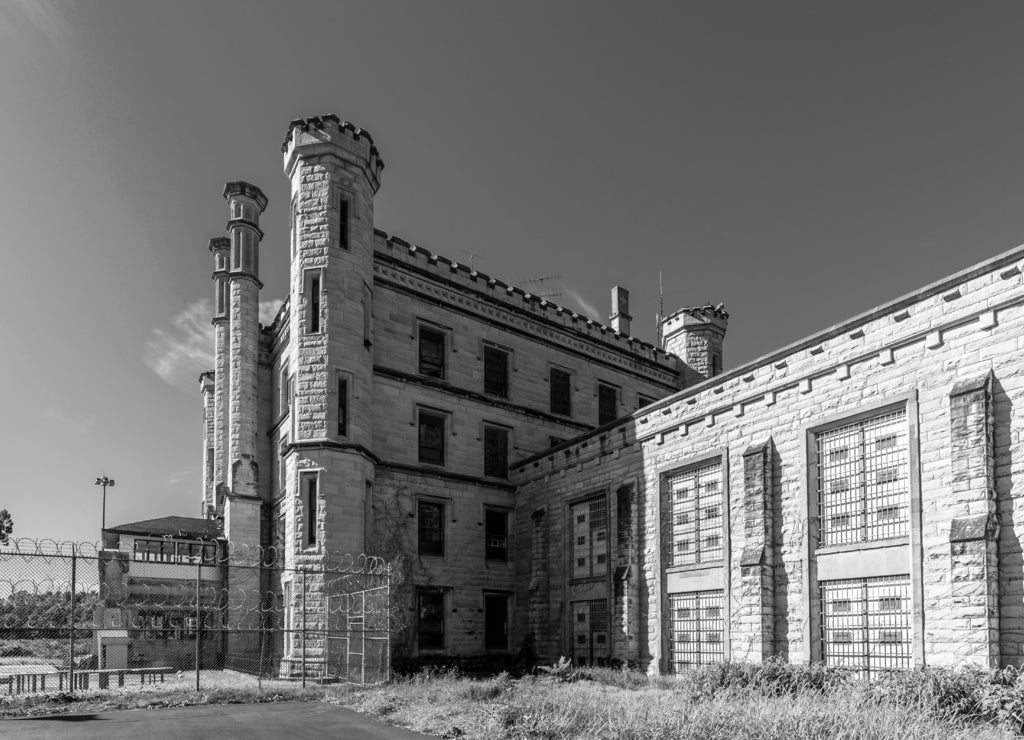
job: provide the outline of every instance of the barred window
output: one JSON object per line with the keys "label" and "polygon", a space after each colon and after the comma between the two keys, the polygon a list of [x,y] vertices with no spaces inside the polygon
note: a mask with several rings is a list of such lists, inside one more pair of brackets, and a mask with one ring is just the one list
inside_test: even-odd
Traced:
{"label": "barred window", "polygon": [[445,544],[444,531],[444,504],[439,502],[421,501],[418,504],[418,551],[420,555],[434,555],[443,556]]}
{"label": "barred window", "polygon": [[490,560],[508,561],[508,511],[489,509],[485,510],[485,559]]}
{"label": "barred window", "polygon": [[817,487],[820,521],[818,546],[823,547],[904,536],[908,535],[910,490],[908,456],[908,434],[905,409],[901,409],[816,434],[817,462]]}
{"label": "barred window", "polygon": [[598,393],[599,413],[598,424],[603,425],[615,420],[618,416],[618,388],[609,384],[601,382],[598,386]]}
{"label": "barred window", "polygon": [[484,425],[484,475],[489,477],[508,478],[508,429],[503,427]]}
{"label": "barred window", "polygon": [[881,671],[910,668],[911,664],[911,645],[909,576],[901,575],[874,578],[825,581],[820,583],[821,601],[821,656],[826,665],[847,667],[854,670],[862,677],[869,678]]}
{"label": "barred window", "polygon": [[677,672],[689,666],[724,661],[723,590],[711,590],[698,592],[669,593],[671,657],[672,671]]}
{"label": "barred window", "polygon": [[443,332],[434,330],[421,326],[419,330],[419,374],[429,377],[441,379],[445,378],[445,336]]}
{"label": "barred window", "polygon": [[419,461],[436,465],[444,465],[445,461],[444,435],[445,423],[445,416],[420,410],[418,416],[419,433],[418,437]]}
{"label": "barred window", "polygon": [[506,399],[509,394],[509,353],[502,349],[489,345],[484,345],[484,394]]}
{"label": "barred window", "polygon": [[723,558],[723,508],[722,467],[719,461],[672,475],[667,480],[668,493],[670,501],[672,539],[671,543],[670,564],[674,566],[718,561]]}
{"label": "barred window", "polygon": [[607,663],[609,656],[609,637],[608,630],[609,624],[608,605],[606,599],[574,601],[570,607],[573,618],[573,659],[576,665],[601,665]]}
{"label": "barred window", "polygon": [[445,641],[445,624],[444,591],[420,591],[418,595],[418,610],[417,641],[419,649],[440,649],[444,647]]}
{"label": "barred window", "polygon": [[571,416],[571,373],[555,368],[551,368],[549,372],[549,397],[551,413],[566,416]]}
{"label": "barred window", "polygon": [[573,543],[573,566],[572,577],[579,578],[607,574],[608,543],[607,539],[608,517],[607,499],[602,496],[587,501],[572,505],[570,518],[573,523],[572,539]]}

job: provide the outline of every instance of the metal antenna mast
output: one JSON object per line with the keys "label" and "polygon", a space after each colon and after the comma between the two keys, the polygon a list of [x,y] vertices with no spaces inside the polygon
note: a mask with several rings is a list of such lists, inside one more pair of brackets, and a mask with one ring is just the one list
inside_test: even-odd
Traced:
{"label": "metal antenna mast", "polygon": [[563,294],[559,291],[545,291],[546,284],[553,281],[561,281],[562,275],[553,275],[551,276],[537,277],[524,280],[518,283],[519,287],[524,288],[529,285],[534,284],[538,284],[540,288],[536,291],[532,290],[528,291],[540,298],[546,299],[559,297]]}
{"label": "metal antenna mast", "polygon": [[656,334],[659,348],[663,346],[662,328],[663,308],[663,296],[662,273],[659,269],[659,303],[658,312],[656,316]]}

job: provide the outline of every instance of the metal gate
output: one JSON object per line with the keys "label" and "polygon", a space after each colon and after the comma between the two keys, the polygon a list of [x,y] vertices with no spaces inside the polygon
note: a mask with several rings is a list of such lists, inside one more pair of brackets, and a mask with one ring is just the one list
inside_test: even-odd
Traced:
{"label": "metal gate", "polygon": [[357,684],[372,684],[387,681],[390,676],[390,642],[389,629],[390,595],[387,580],[373,584],[365,584],[366,576],[354,578],[350,576],[336,579],[327,584],[326,657],[326,673],[329,678]]}

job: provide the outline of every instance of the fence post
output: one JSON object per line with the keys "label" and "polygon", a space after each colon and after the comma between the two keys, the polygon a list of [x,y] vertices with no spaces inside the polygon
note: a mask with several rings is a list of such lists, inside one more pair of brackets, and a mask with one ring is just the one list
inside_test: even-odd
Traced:
{"label": "fence post", "polygon": [[391,675],[391,666],[390,662],[391,652],[391,563],[387,563],[385,572],[386,582],[386,602],[385,625],[386,647],[385,672],[384,674],[385,682],[390,681]]}
{"label": "fence post", "polygon": [[306,617],[306,582],[307,569],[303,567],[301,580],[302,588],[301,598],[302,636],[302,649],[301,660],[302,682],[302,687],[306,688],[306,663],[307,659],[306,654],[307,650]]}
{"label": "fence post", "polygon": [[71,582],[70,607],[68,624],[69,628],[69,693],[74,694],[74,657],[75,651],[74,647],[75,627],[76,565],[76,550],[74,545],[72,545],[71,568]]}
{"label": "fence post", "polygon": [[200,692],[200,660],[201,644],[200,640],[201,626],[201,614],[200,605],[203,546],[200,546],[200,554],[197,562],[196,581],[196,617],[195,640],[195,688],[196,692]]}
{"label": "fence post", "polygon": [[329,602],[327,584],[326,580],[327,566],[326,558],[322,561],[321,586],[321,600],[320,613],[322,621],[322,650],[321,669],[320,673],[321,685],[326,680],[327,674],[328,646],[328,634]]}
{"label": "fence post", "polygon": [[260,644],[259,663],[257,669],[258,692],[262,690],[262,673],[264,669],[264,662],[266,631],[267,610],[265,607],[267,598],[272,598],[269,593],[269,588],[264,592],[261,571],[260,595],[257,603],[259,610],[259,634]]}

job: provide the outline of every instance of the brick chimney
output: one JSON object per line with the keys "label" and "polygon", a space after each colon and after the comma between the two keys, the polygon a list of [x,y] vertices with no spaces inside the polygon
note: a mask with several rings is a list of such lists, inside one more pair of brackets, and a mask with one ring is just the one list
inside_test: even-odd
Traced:
{"label": "brick chimney", "polygon": [[621,334],[630,336],[630,328],[631,316],[629,313],[629,293],[627,289],[617,285],[613,287],[611,292],[612,302],[612,311],[610,319],[610,324],[613,330]]}

